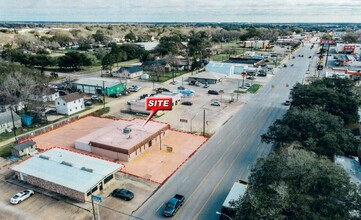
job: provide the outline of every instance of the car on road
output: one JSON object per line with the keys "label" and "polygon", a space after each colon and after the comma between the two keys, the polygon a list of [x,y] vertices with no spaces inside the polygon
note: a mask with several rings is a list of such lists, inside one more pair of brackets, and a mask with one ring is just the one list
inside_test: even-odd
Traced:
{"label": "car on road", "polygon": [[291,67],[295,65],[293,64],[290,65]]}
{"label": "car on road", "polygon": [[165,205],[165,207],[163,211],[163,215],[167,217],[169,217],[174,216],[183,204],[184,204],[185,198],[183,195],[177,194],[175,196],[168,201]]}
{"label": "car on road", "polygon": [[140,99],[144,99],[149,96],[148,94],[144,94],[140,96]]}
{"label": "car on road", "polygon": [[312,56],[307,57],[310,58],[312,58]]}
{"label": "car on road", "polygon": [[13,196],[10,200],[10,203],[13,204],[18,204],[27,199],[33,195],[34,195],[34,191],[32,190],[26,190],[22,191]]}
{"label": "car on road", "polygon": [[174,81],[170,82],[170,84],[174,85],[178,84],[178,81]]}
{"label": "car on road", "polygon": [[185,101],[180,104],[184,105],[191,106],[194,104],[190,101]]}
{"label": "car on road", "polygon": [[291,102],[288,100],[287,99],[284,103],[285,106],[290,106]]}
{"label": "car on road", "polygon": [[219,95],[219,92],[214,90],[208,90],[208,94],[217,95]]}
{"label": "car on road", "polygon": [[113,196],[113,197],[122,199],[126,201],[129,201],[133,199],[134,197],[134,193],[126,189],[117,189],[113,190],[113,191],[111,195]]}
{"label": "car on road", "polygon": [[284,63],[283,67],[287,67],[286,63],[285,65]]}
{"label": "car on road", "polygon": [[295,56],[292,56],[292,59],[295,59]]}
{"label": "car on road", "polygon": [[213,106],[221,106],[221,103],[218,101],[214,101],[210,104]]}

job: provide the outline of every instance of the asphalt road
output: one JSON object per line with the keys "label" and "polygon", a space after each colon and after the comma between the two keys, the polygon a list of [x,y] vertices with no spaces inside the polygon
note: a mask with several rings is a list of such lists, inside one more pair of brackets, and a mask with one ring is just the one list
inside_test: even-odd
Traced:
{"label": "asphalt road", "polygon": [[[148,220],[163,219],[162,212],[164,207],[164,203],[176,193],[186,196],[186,201],[184,205],[173,218],[185,220],[196,219],[206,220],[219,219],[215,211],[220,211],[223,202],[234,182],[240,179],[247,180],[252,167],[259,157],[267,155],[271,150],[273,146],[261,143],[260,135],[266,132],[269,125],[282,116],[289,109],[282,104],[288,98],[289,92],[293,85],[298,82],[302,82],[311,60],[307,57],[313,55],[315,51],[310,49],[310,44],[307,44],[294,54],[297,58],[288,60],[288,67],[280,69],[276,75],[256,94],[250,98],[242,109],[238,112],[210,138],[208,142],[187,162],[148,200],[132,215]],[[303,54],[305,57],[298,57],[298,54]],[[291,68],[291,64],[295,64]]]}

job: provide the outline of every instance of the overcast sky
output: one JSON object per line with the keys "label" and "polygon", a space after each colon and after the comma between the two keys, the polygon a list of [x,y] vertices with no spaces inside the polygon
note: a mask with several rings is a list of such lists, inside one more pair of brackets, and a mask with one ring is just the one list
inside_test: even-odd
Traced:
{"label": "overcast sky", "polygon": [[69,21],[92,22],[361,22],[361,0],[0,0],[0,21]]}

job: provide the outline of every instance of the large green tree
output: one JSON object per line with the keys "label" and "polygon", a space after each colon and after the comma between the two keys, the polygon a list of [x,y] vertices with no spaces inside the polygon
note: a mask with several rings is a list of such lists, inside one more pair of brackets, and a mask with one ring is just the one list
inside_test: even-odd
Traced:
{"label": "large green tree", "polygon": [[164,56],[170,54],[178,54],[180,50],[180,49],[184,47],[182,44],[180,37],[176,35],[172,36],[165,36],[160,39],[159,43],[154,50],[157,53],[162,56]]}
{"label": "large green tree", "polygon": [[322,157],[319,157],[313,153],[302,150],[292,149],[287,149],[271,155],[266,158],[259,159],[253,170],[249,179],[250,186],[243,198],[234,204],[239,208],[236,219],[302,219],[306,220],[313,219],[358,219],[361,215],[361,204],[360,195],[361,191],[355,184],[351,183],[346,173],[341,167]]}
{"label": "large green tree", "polygon": [[343,89],[339,88],[340,89],[333,88],[329,88],[326,86],[322,86],[314,84],[304,85],[298,84],[294,86],[291,92],[292,103],[292,107],[307,108],[315,106],[330,113],[334,115],[339,116],[344,120],[345,124],[354,123],[358,122],[359,117],[358,115],[359,101],[354,96],[350,95],[346,89],[343,93],[338,91]]}
{"label": "large green tree", "polygon": [[262,136],[262,141],[269,143],[276,143],[281,147],[287,147],[294,143],[294,147],[305,149],[314,152],[319,155],[324,155],[332,159],[334,155],[347,154],[357,155],[358,141],[351,133],[350,131],[343,127],[342,120],[337,116],[332,115],[317,108],[309,108],[305,109],[293,108],[286,113],[282,119],[275,121],[273,125],[270,126],[267,133]]}

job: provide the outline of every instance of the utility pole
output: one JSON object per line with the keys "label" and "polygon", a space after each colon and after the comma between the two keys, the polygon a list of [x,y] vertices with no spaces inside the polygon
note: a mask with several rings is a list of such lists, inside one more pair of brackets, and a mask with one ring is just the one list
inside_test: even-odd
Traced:
{"label": "utility pole", "polygon": [[103,108],[105,108],[105,82],[103,79]]}
{"label": "utility pole", "polygon": [[17,141],[17,137],[15,124],[14,119],[12,106],[10,105],[9,109],[10,107],[10,109],[12,121],[13,126],[13,130],[12,128],[14,135],[15,141]]}
{"label": "utility pole", "polygon": [[94,203],[92,195],[91,194],[91,198],[92,206],[93,216],[94,220],[96,220],[96,216],[95,211]]}
{"label": "utility pole", "polygon": [[206,119],[205,110],[204,108],[203,115],[203,136],[205,136],[205,131]]}

